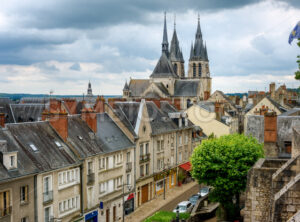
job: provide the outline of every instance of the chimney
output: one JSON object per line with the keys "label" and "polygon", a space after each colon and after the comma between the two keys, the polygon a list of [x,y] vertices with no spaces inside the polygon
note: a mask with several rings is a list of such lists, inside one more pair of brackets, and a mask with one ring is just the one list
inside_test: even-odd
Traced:
{"label": "chimney", "polygon": [[46,119],[46,120],[48,119],[51,125],[57,132],[62,138],[65,142],[68,136],[68,114],[65,112],[61,112],[59,113],[49,113],[47,118],[47,113],[43,113],[43,115]]}
{"label": "chimney", "polygon": [[173,103],[173,104],[178,111],[182,110],[181,109],[181,102],[179,98],[174,98]]}
{"label": "chimney", "polygon": [[223,108],[221,103],[216,101],[215,103],[215,107],[216,119],[220,121],[221,118],[224,113]]}
{"label": "chimney", "polygon": [[277,141],[277,117],[276,112],[266,112],[264,115],[264,142],[269,142],[276,143]]}
{"label": "chimney", "polygon": [[96,113],[104,113],[105,107],[104,109],[105,100],[103,96],[99,97],[99,95],[96,100],[96,102],[94,106],[94,109]]}
{"label": "chimney", "polygon": [[273,83],[270,83],[269,88],[269,92],[271,96],[272,100],[273,99],[275,98],[275,86],[276,88],[275,82],[271,82]]}
{"label": "chimney", "polygon": [[68,110],[71,115],[77,114],[76,110],[77,106],[77,102],[76,99],[73,99],[67,98],[65,99],[64,100],[64,104]]}
{"label": "chimney", "polygon": [[62,111],[61,108],[61,101],[56,99],[50,99],[50,113],[58,113]]}
{"label": "chimney", "polygon": [[4,128],[5,126],[5,114],[4,113],[0,113],[0,127]]}
{"label": "chimney", "polygon": [[208,100],[210,96],[210,92],[208,91],[204,91],[204,100]]}
{"label": "chimney", "polygon": [[97,115],[95,111],[91,109],[83,109],[81,115],[82,120],[84,120],[87,124],[93,131],[95,134],[97,131]]}
{"label": "chimney", "polygon": [[284,106],[285,102],[284,100],[284,96],[281,92],[279,95],[279,102],[281,106]]}

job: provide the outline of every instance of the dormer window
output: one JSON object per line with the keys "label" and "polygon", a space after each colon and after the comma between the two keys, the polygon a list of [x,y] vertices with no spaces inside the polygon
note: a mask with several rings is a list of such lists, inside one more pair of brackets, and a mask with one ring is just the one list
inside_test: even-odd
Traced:
{"label": "dormer window", "polygon": [[58,147],[62,147],[61,143],[57,141],[55,141],[56,146]]}
{"label": "dormer window", "polygon": [[10,156],[10,166],[11,168],[15,168],[15,156]]}
{"label": "dormer window", "polygon": [[3,164],[7,170],[9,170],[16,169],[17,167],[17,151],[13,152],[11,152],[3,153]]}
{"label": "dormer window", "polygon": [[29,145],[34,152],[37,152],[38,151],[37,147],[33,144],[29,144]]}

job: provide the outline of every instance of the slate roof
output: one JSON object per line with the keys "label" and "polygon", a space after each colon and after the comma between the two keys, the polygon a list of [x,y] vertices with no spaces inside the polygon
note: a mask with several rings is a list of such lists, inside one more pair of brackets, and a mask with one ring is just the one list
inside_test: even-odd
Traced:
{"label": "slate roof", "polygon": [[12,104],[10,105],[13,117],[15,123],[22,122],[27,122],[40,121],[41,119],[42,113],[45,109],[49,107],[48,105],[40,104]]}
{"label": "slate roof", "polygon": [[8,98],[0,98],[0,113],[4,113],[5,115],[5,123],[14,123],[14,121],[10,106],[12,104],[14,104],[14,102]]}
{"label": "slate roof", "polygon": [[208,58],[206,44],[203,44],[202,34],[200,26],[200,20],[198,17],[198,22],[197,29],[195,37],[195,42],[193,47],[193,45],[191,46],[190,57],[190,61],[193,60],[201,60],[208,61]]}
{"label": "slate roof", "polygon": [[174,96],[177,97],[195,97],[198,95],[198,91],[200,86],[200,82],[196,80],[176,80],[175,83],[174,92]]}
{"label": "slate roof", "polygon": [[[135,138],[137,136],[134,130],[134,127],[129,120],[125,114],[122,108],[122,106],[117,105],[120,103],[115,103],[115,109],[113,110],[114,112],[122,122],[132,134]],[[136,123],[136,120],[135,121]]]}
{"label": "slate roof", "polygon": [[198,103],[198,107],[199,106],[204,109],[208,111],[209,112],[215,112],[215,106],[214,102],[206,101],[202,101]]}
{"label": "slate roof", "polygon": [[272,99],[271,100],[270,96],[267,96],[268,100],[278,109],[282,112],[285,112],[289,110],[287,109],[286,108],[282,106],[278,103]]}
{"label": "slate roof", "polygon": [[71,115],[73,116],[68,116],[68,138],[67,140],[69,145],[73,148],[75,154],[76,153],[80,158],[84,158],[102,153],[103,153],[102,145],[100,140],[94,135],[94,133],[89,127],[86,123],[86,122],[81,119],[80,115]]}
{"label": "slate roof", "polygon": [[17,169],[9,170],[6,169],[2,163],[1,161],[0,164],[0,181],[3,181],[15,178],[37,173],[38,169],[32,162],[17,142],[12,135],[7,129],[2,129],[4,130],[0,130],[0,140],[5,140],[7,143],[7,150],[8,152],[12,152],[17,151]]}
{"label": "slate roof", "polygon": [[[9,124],[8,123],[7,127],[27,155],[40,171],[48,171],[66,167],[74,165],[79,163],[75,156],[58,135],[54,129],[50,126],[49,122],[33,122],[31,123]],[[29,144],[33,144],[38,150],[34,151]],[[58,147],[55,143],[57,140],[63,147]]]}
{"label": "slate roof", "polygon": [[122,131],[116,123],[111,119],[107,113],[100,113],[102,114],[97,114],[97,131],[96,135],[100,141],[104,152],[112,152],[133,147],[134,147],[134,143],[132,143],[129,139]]}
{"label": "slate roof", "polygon": [[182,52],[179,46],[179,42],[177,36],[176,29],[174,29],[173,36],[171,41],[170,52],[170,59],[172,62],[175,61],[184,62],[184,61],[183,57]]}
{"label": "slate roof", "polygon": [[163,93],[168,96],[170,95],[167,89],[166,88],[163,83],[155,83],[155,84],[161,91]]}
{"label": "slate roof", "polygon": [[[120,117],[126,121],[130,121],[129,122],[133,129],[135,128],[137,121],[138,114],[139,110],[140,104],[139,102],[117,102],[119,103],[115,103],[116,109],[118,113],[120,113]],[[125,115],[126,118],[124,118],[121,115]]]}
{"label": "slate roof", "polygon": [[150,80],[148,79],[131,79],[129,84],[129,88],[131,96],[136,97],[142,96],[140,95],[148,88],[150,84]]}
{"label": "slate roof", "polygon": [[294,108],[292,109],[291,109],[281,114],[280,116],[289,116],[300,115],[300,108]]}
{"label": "slate roof", "polygon": [[158,61],[156,66],[153,72],[150,76],[152,78],[169,78],[167,77],[179,78],[177,74],[174,71],[173,66],[170,61],[165,54],[166,53],[162,53],[162,54],[159,60]]}

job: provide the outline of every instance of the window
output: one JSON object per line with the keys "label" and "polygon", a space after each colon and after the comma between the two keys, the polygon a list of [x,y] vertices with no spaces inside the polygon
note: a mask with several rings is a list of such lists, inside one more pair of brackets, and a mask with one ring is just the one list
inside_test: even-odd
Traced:
{"label": "window", "polygon": [[49,193],[47,192],[52,191],[52,176],[47,176],[43,178],[44,182],[44,186],[43,189],[44,193]]}
{"label": "window", "polygon": [[202,75],[202,67],[200,63],[199,62],[198,72],[198,76],[201,77]]}
{"label": "window", "polygon": [[129,174],[127,174],[126,178],[126,182],[129,186],[131,183],[131,175]]}
{"label": "window", "polygon": [[182,154],[183,153],[179,152],[179,162],[183,161],[182,160]]}
{"label": "window", "polygon": [[79,202],[80,198],[79,196],[75,196],[75,197],[70,198],[66,200],[59,202],[59,213],[60,217],[65,216],[74,212],[80,209],[80,204]]}
{"label": "window", "polygon": [[175,177],[173,173],[171,176],[171,185],[174,185],[174,180],[175,182],[174,177]]}
{"label": "window", "polygon": [[99,158],[99,169],[104,169],[105,167],[105,158]]}
{"label": "window", "polygon": [[179,145],[182,145],[182,136],[180,134],[179,139]]}
{"label": "window", "polygon": [[83,137],[79,135],[77,136],[79,140],[83,140]]}
{"label": "window", "polygon": [[158,191],[163,189],[163,180],[161,180],[157,182],[156,185],[156,191]]}
{"label": "window", "polygon": [[208,64],[206,64],[206,69],[208,75],[209,73],[209,68]]}
{"label": "window", "polygon": [[94,173],[93,172],[93,162],[91,161],[89,162],[88,163],[88,174]]}
{"label": "window", "polygon": [[143,150],[143,144],[140,144],[140,156],[143,156],[144,155]]}
{"label": "window", "polygon": [[171,165],[174,165],[174,156],[171,156]]}
{"label": "window", "polygon": [[193,76],[195,79],[196,75],[196,65],[197,64],[193,63]]}
{"label": "window", "polygon": [[157,140],[157,151],[160,151],[161,147],[160,146],[160,142],[161,141]]}
{"label": "window", "polygon": [[108,156],[106,160],[107,162],[107,169],[112,169],[113,167],[113,156],[109,156],[109,158]]}
{"label": "window", "polygon": [[149,164],[146,164],[145,167],[145,175],[149,175]]}
{"label": "window", "polygon": [[126,159],[128,164],[128,162],[131,162],[131,159],[130,152],[127,152]]}
{"label": "window", "polygon": [[177,68],[178,68],[176,62],[174,65],[174,70],[176,74],[178,74],[177,71],[178,73]]}
{"label": "window", "polygon": [[13,169],[15,166],[15,156],[10,156],[10,165]]}
{"label": "window", "polygon": [[291,141],[284,141],[285,151],[285,152],[290,154],[291,153],[292,145]]}
{"label": "window", "polygon": [[33,144],[29,144],[29,145],[34,152],[37,152],[38,151],[37,147]]}
{"label": "window", "polygon": [[10,210],[10,191],[3,191],[5,192],[0,192],[0,218],[2,215],[2,217],[10,214],[11,213]]}
{"label": "window", "polygon": [[185,134],[185,144],[188,144],[189,139],[187,134],[186,136]]}
{"label": "window", "polygon": [[29,222],[28,217],[23,217],[22,219],[21,217],[21,222],[28,222],[28,220]]}
{"label": "window", "polygon": [[146,143],[145,152],[147,155],[149,152],[149,143]]}
{"label": "window", "polygon": [[161,144],[161,150],[165,149],[164,148],[164,141],[162,139]]}
{"label": "window", "polygon": [[143,177],[144,175],[144,165],[141,165],[140,168],[140,176]]}
{"label": "window", "polygon": [[44,221],[46,222],[50,222],[50,220],[52,216],[52,206],[48,206],[50,207],[45,207],[44,210]]}
{"label": "window", "polygon": [[23,185],[20,189],[20,200],[21,204],[24,203],[28,202],[28,185],[24,186]]}
{"label": "window", "polygon": [[58,147],[62,147],[61,143],[57,141],[55,141],[56,146]]}

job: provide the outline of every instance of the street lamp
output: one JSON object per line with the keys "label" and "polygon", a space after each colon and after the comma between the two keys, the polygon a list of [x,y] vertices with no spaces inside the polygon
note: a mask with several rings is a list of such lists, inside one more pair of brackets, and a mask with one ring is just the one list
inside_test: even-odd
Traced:
{"label": "street lamp", "polygon": [[166,172],[169,170],[170,166],[169,168],[169,163],[167,163],[165,164],[166,168],[165,168],[163,173],[164,173],[163,185],[164,187],[163,199],[165,200],[166,186],[165,182],[166,183],[165,181],[166,177]]}
{"label": "street lamp", "polygon": [[131,185],[129,184],[124,184],[123,182],[122,187],[122,198],[123,208],[122,217],[122,221],[124,222],[125,216],[125,214],[124,201],[125,203],[124,198],[124,186],[127,186],[129,191],[130,189],[131,191]]}

